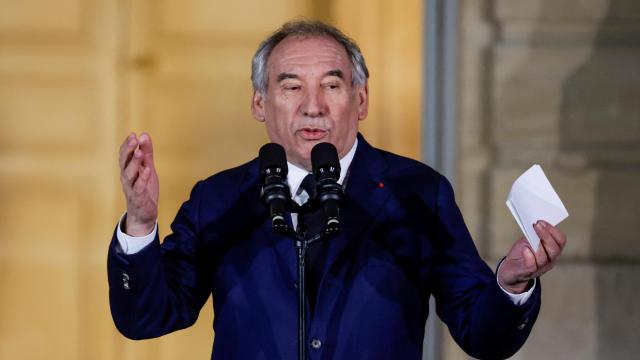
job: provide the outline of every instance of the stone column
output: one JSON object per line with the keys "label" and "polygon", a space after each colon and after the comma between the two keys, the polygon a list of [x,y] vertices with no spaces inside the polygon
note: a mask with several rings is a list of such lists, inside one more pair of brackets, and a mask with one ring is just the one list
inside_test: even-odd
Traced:
{"label": "stone column", "polygon": [[[460,59],[458,200],[483,257],[494,266],[521,234],[504,203],[513,181],[534,163],[541,165],[567,207],[571,216],[559,226],[570,238],[562,260],[552,272],[542,278],[543,302],[541,314],[528,342],[514,359],[628,359],[640,354],[640,237],[636,228],[640,221],[640,1],[607,0],[462,0],[461,4]],[[448,359],[466,358],[454,345],[448,345],[445,352]]]}

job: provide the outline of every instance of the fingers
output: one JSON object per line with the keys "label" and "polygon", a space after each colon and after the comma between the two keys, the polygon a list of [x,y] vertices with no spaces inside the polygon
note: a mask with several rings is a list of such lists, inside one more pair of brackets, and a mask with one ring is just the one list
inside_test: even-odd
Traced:
{"label": "fingers", "polygon": [[[121,171],[121,183],[126,187],[125,191],[133,187],[140,175],[149,167],[152,172],[153,168],[153,148],[151,138],[148,133],[142,133],[139,138],[132,132],[124,141],[120,146],[119,163]],[[144,178],[143,185],[147,183],[150,178]]]}
{"label": "fingers", "polygon": [[153,225],[157,216],[157,206],[159,191],[158,179],[153,164],[153,149],[150,136],[143,132],[138,138],[134,132],[126,137],[119,150],[120,179],[127,204],[127,218],[126,227],[130,234],[147,234],[146,230]]}
{"label": "fingers", "polygon": [[527,240],[523,238],[516,242],[510,250],[500,268],[502,278],[500,283],[515,288],[532,279],[542,275],[554,267],[555,262],[559,257],[566,243],[566,237],[563,232],[544,221],[539,221],[533,226],[540,239],[540,245],[536,251],[533,250]]}
{"label": "fingers", "polygon": [[544,221],[539,221],[536,225],[536,230],[539,236],[541,241],[541,245],[540,247],[544,249],[547,255],[548,262],[553,262],[559,257],[566,242],[566,237],[563,233],[553,226]]}
{"label": "fingers", "polygon": [[549,255],[544,245],[544,238],[549,236],[540,223],[540,221],[534,225],[534,229],[538,235],[540,239],[540,243],[537,250],[534,252],[535,258],[538,268],[543,268],[549,261]]}
{"label": "fingers", "polygon": [[562,250],[566,244],[567,240],[565,234],[554,226],[550,224],[547,223],[547,229],[553,238],[560,249],[562,252]]}
{"label": "fingers", "polygon": [[531,248],[527,246],[525,247],[524,247],[522,252],[523,262],[523,266],[525,270],[528,274],[529,276],[535,274],[538,268],[536,258]]}
{"label": "fingers", "polygon": [[134,192],[139,195],[143,193],[151,177],[152,172],[150,167],[141,167],[139,171],[139,173],[137,179],[134,184],[133,187]]}
{"label": "fingers", "polygon": [[132,158],[126,166],[126,167],[122,172],[121,177],[121,181],[123,185],[127,188],[131,188],[138,177],[141,170],[142,156],[142,152],[137,148],[133,153]]}
{"label": "fingers", "polygon": [[151,138],[148,133],[145,132],[140,135],[139,144],[139,148],[142,152],[143,157],[143,161],[146,165],[153,166],[153,147],[152,143]]}
{"label": "fingers", "polygon": [[123,142],[120,147],[119,152],[119,164],[121,172],[125,169],[132,157],[133,151],[137,148],[138,144],[138,140],[135,133],[131,133]]}
{"label": "fingers", "polygon": [[556,260],[559,258],[566,243],[566,236],[558,229],[546,222],[541,220],[534,225],[534,228],[540,239],[540,245],[535,254],[536,261],[538,268],[537,272],[539,276],[545,273],[554,267]]}
{"label": "fingers", "polygon": [[133,155],[133,151],[137,148],[142,151],[144,161],[151,163],[153,159],[153,147],[151,139],[148,133],[145,132],[141,134],[139,138],[133,132],[127,136],[121,145],[119,151],[119,161],[120,169],[123,170],[127,166]]}

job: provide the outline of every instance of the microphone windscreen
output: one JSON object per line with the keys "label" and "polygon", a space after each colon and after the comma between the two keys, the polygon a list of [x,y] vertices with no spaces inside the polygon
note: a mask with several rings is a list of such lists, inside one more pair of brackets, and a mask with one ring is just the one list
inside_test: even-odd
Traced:
{"label": "microphone windscreen", "polygon": [[327,142],[323,142],[316,145],[312,148],[311,155],[311,159],[313,171],[315,174],[320,168],[324,168],[328,166],[331,166],[335,168],[337,173],[340,174],[340,165],[337,151],[336,147],[332,144]]}
{"label": "microphone windscreen", "polygon": [[259,153],[259,162],[260,172],[263,173],[267,169],[271,167],[278,167],[282,169],[282,176],[286,176],[288,169],[286,159],[286,154],[284,148],[280,145],[276,143],[267,143],[260,148]]}

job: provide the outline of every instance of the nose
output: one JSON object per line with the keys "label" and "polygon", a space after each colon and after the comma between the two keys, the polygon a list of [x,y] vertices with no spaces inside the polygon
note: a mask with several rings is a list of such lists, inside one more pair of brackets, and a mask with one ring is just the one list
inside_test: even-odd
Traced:
{"label": "nose", "polygon": [[303,101],[301,105],[301,111],[304,116],[313,118],[325,116],[327,112],[327,104],[325,103],[324,94],[320,91],[313,89],[309,89],[306,93]]}

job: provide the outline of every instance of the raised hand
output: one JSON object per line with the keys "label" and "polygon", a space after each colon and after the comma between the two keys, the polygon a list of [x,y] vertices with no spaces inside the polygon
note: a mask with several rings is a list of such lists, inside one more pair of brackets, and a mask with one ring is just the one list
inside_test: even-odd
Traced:
{"label": "raised hand", "polygon": [[534,225],[534,229],[540,238],[540,244],[537,251],[534,252],[525,238],[522,238],[513,245],[500,267],[498,274],[498,280],[501,286],[506,290],[512,293],[516,294],[524,292],[530,280],[540,276],[552,269],[566,244],[566,237],[564,233],[550,224],[541,220]]}
{"label": "raised hand", "polygon": [[153,161],[153,148],[150,136],[144,132],[138,138],[135,133],[131,133],[124,141],[120,147],[119,156],[120,178],[127,205],[127,214],[123,229],[126,234],[133,236],[143,236],[149,234],[154,228],[158,212],[159,182]]}

